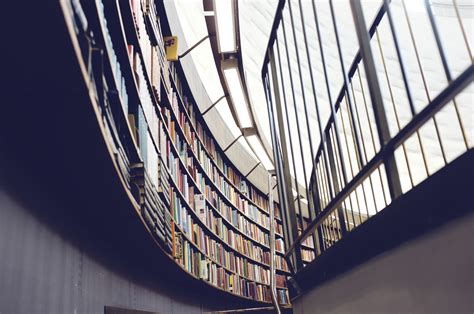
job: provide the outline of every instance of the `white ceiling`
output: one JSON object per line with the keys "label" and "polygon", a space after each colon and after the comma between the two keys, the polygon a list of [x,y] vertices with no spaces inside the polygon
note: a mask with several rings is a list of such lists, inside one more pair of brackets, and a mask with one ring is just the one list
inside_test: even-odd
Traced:
{"label": "white ceiling", "polygon": [[[261,79],[262,64],[278,0],[239,0],[240,35],[244,69],[255,119],[266,148],[271,152],[269,126],[266,102]],[[422,0],[405,0],[407,5],[424,70],[428,79],[428,87],[431,97],[436,96],[447,83],[437,51]],[[195,96],[199,107],[203,111],[223,94],[209,42],[205,41],[182,61],[190,85],[203,85],[191,87]],[[207,35],[202,0],[169,0],[165,2],[172,29],[178,34],[180,52]],[[451,70],[454,76],[462,72],[472,61],[468,53],[456,18],[453,13],[451,0],[436,0],[435,10],[436,18]],[[334,102],[342,86],[343,81],[328,1],[316,1],[330,83],[331,96]],[[329,116],[330,110],[315,27],[311,1],[301,0],[309,41],[310,53],[317,92],[317,99],[324,127]],[[352,62],[358,47],[349,0],[335,0],[334,5],[346,72]],[[224,147],[240,134],[227,105],[225,99],[205,117],[210,128],[218,142]],[[405,95],[403,83],[387,22],[386,18],[378,28],[395,95]],[[419,110],[428,103],[413,53],[412,48],[404,48],[403,52],[416,105]],[[460,151],[458,130],[450,127],[453,120],[453,111],[447,108],[437,115],[444,137],[443,143],[449,152],[449,159],[455,158]],[[301,65],[304,73],[303,86],[307,99],[312,140],[315,150],[319,144],[314,99],[307,96],[312,94],[306,57],[300,50]],[[472,84],[457,99],[471,146],[474,142],[474,126],[473,89]],[[297,111],[302,129],[301,136],[303,143],[308,142],[308,134],[303,116],[302,93],[298,76],[295,47],[289,45],[289,57],[293,76]],[[257,162],[246,147],[244,140],[229,151],[229,157],[244,174]],[[405,46],[412,41],[404,18],[400,0],[393,0],[391,5],[399,41]],[[473,16],[473,3],[469,0],[458,0],[471,49],[474,29]],[[376,65],[386,108],[393,107],[380,58],[376,42],[372,48],[376,57]],[[303,186],[303,159],[306,166],[307,175],[311,170],[311,155],[308,148],[304,146],[304,158],[295,158],[298,180]],[[379,0],[362,1],[367,25],[371,24],[381,4]],[[432,155],[430,167],[434,171],[439,168],[440,153],[433,147],[435,139],[429,133],[424,140]],[[288,99],[290,124],[293,134],[293,146],[295,153],[300,150],[296,135],[296,116],[292,101]],[[296,34],[299,43],[303,43],[301,22],[297,0],[290,0],[293,8]],[[265,190],[266,183],[263,166],[249,176],[252,181]],[[406,103],[406,97],[396,102],[401,120],[410,118]],[[283,75],[288,98],[290,92],[289,73]],[[396,132],[395,116],[389,116],[392,134]],[[280,46],[283,67],[287,64],[284,47]],[[361,87],[355,84],[355,96],[361,97]],[[288,39],[292,38],[290,25],[285,23]],[[189,80],[190,74],[200,78],[199,84]],[[203,89],[208,95],[200,95]],[[282,37],[281,28],[278,36]],[[363,132],[362,136],[369,136]],[[424,129],[433,127],[429,125]],[[388,109],[389,114],[394,114]]]}

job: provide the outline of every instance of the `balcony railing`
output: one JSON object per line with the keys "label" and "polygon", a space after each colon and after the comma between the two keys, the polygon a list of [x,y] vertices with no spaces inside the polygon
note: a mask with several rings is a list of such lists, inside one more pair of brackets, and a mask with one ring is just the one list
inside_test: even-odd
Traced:
{"label": "balcony railing", "polygon": [[[469,30],[472,26],[473,5],[454,2],[438,4],[428,1],[380,1],[369,28],[366,23],[370,8],[359,0],[342,1],[279,1],[262,71],[262,79],[266,95],[280,200],[283,208],[284,232],[287,240],[286,255],[287,261],[296,272],[321,254],[344,236],[386,207],[394,200],[471,148],[474,143],[472,93],[474,70]],[[353,60],[349,65],[345,60],[351,52],[347,32],[355,32]],[[351,28],[340,11],[346,9],[349,13]],[[308,255],[304,252],[313,248],[314,253]]]}

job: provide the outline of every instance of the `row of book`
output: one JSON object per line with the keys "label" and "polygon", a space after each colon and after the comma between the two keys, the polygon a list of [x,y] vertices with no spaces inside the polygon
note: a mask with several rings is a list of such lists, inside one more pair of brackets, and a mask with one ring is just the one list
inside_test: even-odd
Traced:
{"label": "row of book", "polygon": [[223,242],[235,251],[256,261],[261,263],[265,263],[265,255],[269,256],[269,252],[262,249],[262,248],[251,243],[251,241],[245,239],[240,235],[226,228],[219,229],[215,227],[208,227],[212,232],[220,241],[210,239],[211,236],[203,230],[196,218],[191,215],[190,210],[183,204],[183,200],[179,197],[177,192],[172,192],[172,199],[171,206],[176,224],[180,226],[184,233],[197,245],[205,252],[210,254],[209,256],[215,256],[216,252],[212,250],[217,246],[214,245],[210,246],[209,243],[213,244],[215,241],[220,249],[224,250],[229,254],[219,242]]}
{"label": "row of book", "polygon": [[[225,195],[225,199],[232,203],[232,205],[238,208],[240,212],[244,213],[247,218],[252,221],[257,222],[259,227],[264,227],[268,232],[269,226],[269,217],[266,215],[262,215],[261,210],[250,202],[240,196],[231,185],[228,184],[216,170],[212,165],[208,156],[207,155],[198,143],[194,145],[197,150],[195,154],[200,163],[213,185],[221,192]],[[194,169],[189,171],[196,181],[200,182],[202,178],[207,178],[200,174],[196,174],[197,172],[193,166],[192,167],[192,161],[187,163],[189,168]],[[281,223],[277,221],[275,225],[277,233],[281,235],[282,233],[282,227]],[[279,210],[278,206],[275,206],[276,217],[279,217]],[[189,160],[188,154],[186,152],[186,158]],[[180,141],[178,145],[182,145],[182,141]]]}
{"label": "row of book", "polygon": [[[171,202],[170,193],[170,180],[168,168],[165,161],[163,162],[159,144],[160,131],[159,133],[160,120],[159,113],[154,105],[153,96],[151,91],[155,91],[155,96],[159,99],[161,69],[163,68],[163,61],[158,60],[158,55],[160,51],[157,45],[150,45],[150,39],[149,32],[151,25],[145,25],[146,19],[153,20],[152,14],[156,19],[156,14],[153,13],[154,9],[154,4],[135,1],[131,1],[132,14],[137,28],[138,40],[138,47],[131,44],[128,45],[128,51],[140,100],[140,105],[137,110],[138,119],[137,128],[137,141],[139,144],[140,153],[146,170],[146,176],[150,178],[150,182],[154,192],[158,192],[161,201],[153,202],[155,213],[157,218],[163,217],[165,223],[161,224],[159,219],[155,226],[155,232],[159,232],[161,228],[165,231],[166,239],[165,243],[167,248],[171,247],[171,240],[172,218],[169,208]],[[147,211],[142,211],[145,218]],[[148,224],[150,223],[149,219],[145,219]],[[141,10],[145,7],[145,11]]]}
{"label": "row of book", "polygon": [[313,237],[311,236],[308,237],[302,241],[301,242],[302,245],[308,248],[314,249]]}
{"label": "row of book", "polygon": [[[97,14],[98,20],[100,24],[95,27],[91,27],[86,17],[85,11],[79,1],[71,1],[71,12],[75,23],[77,34],[83,40],[86,36],[87,49],[81,49],[84,58],[91,61],[88,65],[91,80],[96,91],[96,100],[100,103],[100,108],[104,117],[106,136],[113,145],[114,156],[124,182],[128,185],[130,177],[129,173],[130,161],[119,130],[126,122],[126,114],[122,111],[126,111],[128,106],[128,96],[125,81],[121,71],[121,67],[114,50],[111,37],[104,16],[104,7],[102,2],[98,1],[93,5],[88,6],[86,9],[91,14]],[[106,68],[103,63],[108,65]],[[95,36],[101,34],[103,36]]]}
{"label": "row of book", "polygon": [[133,18],[138,38],[138,44],[140,48],[144,62],[144,66],[150,78],[151,87],[158,100],[161,100],[161,87],[160,89],[162,78],[168,90],[170,87],[170,83],[169,76],[166,74],[169,72],[168,63],[166,60],[166,54],[164,49],[163,34],[162,36],[160,21],[158,17],[158,13],[154,0],[148,0],[143,1],[137,0],[132,0],[130,3]]}
{"label": "row of book", "polygon": [[233,210],[229,207],[226,207],[227,210],[223,212],[221,210],[220,215],[215,214],[214,210],[210,208],[211,207],[206,205],[202,211],[202,220],[209,228],[221,230],[227,226],[232,226],[237,229],[251,239],[257,242],[266,246],[269,246],[269,234],[263,231],[255,224],[250,222],[241,215],[235,210]]}
{"label": "row of book", "polygon": [[[175,125],[171,118],[166,118],[169,122],[169,131],[172,143],[165,145],[160,143],[160,146],[166,146],[166,153],[169,157],[169,167],[171,172],[171,176],[190,205],[193,207],[195,190],[193,185],[197,185],[199,194],[203,192],[210,204],[229,222],[242,233],[259,243],[268,246],[269,242],[268,237],[268,232],[265,232],[261,227],[269,227],[269,219],[267,215],[262,215],[256,207],[251,205],[244,207],[249,215],[243,215],[238,211],[228,205],[210,185],[206,183],[206,178],[194,165],[192,157],[189,157],[186,145],[180,138],[175,130]],[[170,147],[174,146],[180,157],[175,157]],[[164,110],[164,116],[169,117],[168,110]],[[277,230],[281,230],[281,225],[277,223]],[[164,136],[159,138],[168,141],[168,139]],[[183,167],[180,162],[184,163]],[[186,173],[190,173],[191,177]]]}
{"label": "row of book", "polygon": [[[206,219],[205,209],[205,205],[196,206],[196,213],[193,217],[183,205],[181,199],[174,192],[173,199],[174,219],[180,225],[184,233],[186,233],[189,239],[206,253],[210,253],[212,257],[219,256],[233,255],[233,250],[245,256],[249,256],[258,262],[269,265],[270,261],[270,252],[261,249],[244,240],[243,238],[224,227],[219,227],[223,224],[209,224],[210,220]],[[203,229],[200,225],[203,225],[227,245],[219,245],[219,253],[213,250],[214,246],[208,243],[214,244],[215,240],[210,239],[210,237]],[[285,263],[282,256],[277,256],[279,268],[287,271]],[[233,249],[228,253],[224,247],[227,246]],[[196,204],[201,203],[197,199]],[[194,197],[199,198],[200,194]],[[199,223],[198,219],[202,220]],[[240,246],[236,245],[238,242]]]}
{"label": "row of book", "polygon": [[[180,126],[184,131],[185,134],[192,134],[187,136],[187,141],[191,147],[200,164],[203,168],[213,184],[233,205],[246,214],[250,214],[249,211],[252,211],[251,214],[260,215],[268,217],[268,214],[264,213],[256,206],[243,197],[239,191],[225,179],[213,164],[206,150],[201,143],[187,125],[188,121],[181,121]],[[186,115],[181,114],[180,119]]]}
{"label": "row of book", "polygon": [[314,250],[303,248],[301,250],[301,257],[303,261],[308,263],[315,259],[315,254]]}
{"label": "row of book", "polygon": [[[188,241],[184,240],[182,247],[182,254],[178,255],[176,259],[181,265],[184,268],[195,276],[214,285],[224,290],[249,298],[260,301],[271,302],[271,292],[268,285],[263,285],[251,280],[249,280],[234,273],[228,271],[224,268],[210,261],[201,253],[193,248],[193,247]],[[281,304],[288,304],[288,293],[286,289],[277,289],[279,300]]]}
{"label": "row of book", "polygon": [[141,207],[141,214],[145,222],[151,231],[170,253],[172,250],[172,231],[171,216],[160,196],[156,188],[151,181],[143,164],[138,163],[131,166],[130,172],[131,174],[131,180],[134,184],[136,188],[135,190]]}
{"label": "row of book", "polygon": [[161,160],[162,155],[161,154],[158,160],[158,177],[159,179],[157,189],[158,187],[158,193],[159,191],[162,195],[163,201],[165,202],[166,208],[170,208],[171,201],[170,190],[170,179],[169,172],[165,163]]}
{"label": "row of book", "polygon": [[[300,248],[302,260],[307,263],[315,259],[315,252],[313,239],[313,235],[311,235],[304,239],[301,243],[301,248]],[[298,233],[301,234],[303,230],[305,230],[310,222],[309,218],[305,217],[302,217],[302,219],[298,219],[302,225],[303,226],[298,227]]]}
{"label": "row of book", "polygon": [[[233,205],[238,207],[243,212],[253,220],[257,220],[259,225],[269,229],[269,221],[268,216],[262,214],[260,209],[252,203],[241,197],[241,194],[235,189],[233,185],[229,184],[213,164],[210,158],[190,127],[190,123],[184,112],[180,111],[177,98],[178,93],[172,92],[171,110],[178,120],[178,125],[184,134],[185,140],[181,139],[175,129],[177,127],[175,122],[171,120],[171,115],[168,110],[163,114],[167,119],[170,132],[174,143],[180,153],[181,158],[186,164],[188,170],[197,182],[201,177],[197,179],[197,171],[193,164],[193,159],[189,155],[189,151],[186,144],[190,146],[197,160],[211,182]],[[277,221],[277,233],[281,234],[281,224]],[[276,217],[279,217],[279,209],[275,205],[275,211]]]}
{"label": "row of book", "polygon": [[[232,167],[223,161],[222,154],[218,152],[213,138],[209,136],[196,118],[194,107],[184,94],[180,82],[176,67],[171,64],[170,69],[177,91],[173,92],[172,107],[176,114],[180,120],[180,124],[187,134],[191,128],[186,124],[191,123],[198,134],[196,136],[192,135],[187,136],[189,144],[190,142],[195,149],[195,142],[203,143],[205,148],[201,150],[205,153],[202,159],[212,157],[212,162],[200,159],[201,164],[205,165],[209,175],[216,171],[223,174],[225,178],[220,178],[216,185],[221,185],[221,180],[231,182],[233,186],[237,188],[240,192],[248,197],[257,205],[268,212],[268,201],[266,196],[248,184],[246,180]],[[184,104],[184,110],[186,110],[187,114],[180,112],[178,102],[178,96]],[[215,167],[212,163],[216,164],[218,169],[209,169]],[[191,121],[185,121],[188,120],[187,115]]]}
{"label": "row of book", "polygon": [[111,36],[109,31],[105,14],[103,2],[99,0],[96,3],[97,7],[97,11],[103,38],[105,49],[105,53],[110,65],[111,70],[115,85],[115,91],[118,95],[121,100],[120,102],[123,107],[123,110],[126,114],[128,111],[128,95],[127,90],[126,81],[122,73],[121,66],[116,54]]}
{"label": "row of book", "polygon": [[[137,115],[143,114],[144,123],[141,127],[142,133],[147,129],[149,133],[154,146],[154,151],[158,150],[158,133],[159,117],[153,102],[153,98],[149,91],[149,86],[147,82],[147,77],[143,65],[143,61],[140,56],[140,53],[135,50],[133,45],[128,45],[129,58],[131,62],[140,101],[141,112],[133,112]],[[137,127],[140,129],[140,125],[134,125]]]}

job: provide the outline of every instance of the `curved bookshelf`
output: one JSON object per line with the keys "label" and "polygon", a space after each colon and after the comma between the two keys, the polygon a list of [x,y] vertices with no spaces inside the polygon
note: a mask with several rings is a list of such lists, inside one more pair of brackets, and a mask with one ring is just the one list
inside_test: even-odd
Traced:
{"label": "curved bookshelf", "polygon": [[[236,182],[243,182],[242,176],[223,155],[201,117],[202,122],[196,122],[196,116],[191,113],[195,105],[186,101],[180,88],[180,80],[186,81],[183,74],[180,79],[164,57],[160,20],[152,1],[144,5],[137,0],[104,2],[96,0],[94,4],[88,4],[86,15],[78,2],[71,1],[73,25],[78,38],[88,38],[81,44],[90,47],[80,52],[89,58],[91,68],[88,74],[92,79],[88,84],[95,87],[97,104],[96,113],[104,125],[104,136],[121,181],[140,220],[154,241],[164,251],[166,256],[177,264],[193,278],[199,280],[212,287],[239,297],[259,302],[270,302],[269,275],[270,252],[269,247],[268,211],[264,209],[263,194],[248,182],[244,184],[249,195],[237,187]],[[281,303],[289,303],[287,287],[283,286],[288,271],[281,251],[276,257],[278,282],[277,291]],[[98,56],[90,52],[94,50],[104,52]],[[283,237],[279,235],[279,244],[283,248]],[[209,146],[214,148],[214,155],[210,151]],[[256,195],[257,199],[253,200],[250,194]]]}
{"label": "curved bookshelf", "polygon": [[[247,219],[253,222],[246,213],[229,199],[221,190],[211,178],[206,170],[202,165],[187,137],[180,123],[180,121],[175,111],[172,107],[172,101],[169,94],[163,94],[165,102],[160,103],[167,108],[171,118],[175,123],[175,128],[181,136],[180,140],[184,142],[187,150],[192,153],[192,156],[197,163],[193,163],[202,170],[202,173],[207,181],[211,184],[216,192],[221,195],[222,199],[242,214]],[[179,158],[179,161],[187,173],[189,178],[194,178],[190,173],[185,163],[182,159],[181,154],[177,147],[176,143],[171,134],[169,125],[164,124],[164,129],[166,134],[172,143],[171,147]],[[131,10],[125,12],[125,15],[130,24],[134,24],[134,31],[132,31],[131,41],[138,46],[138,51],[142,51],[139,42],[139,37],[137,32],[137,28],[135,20],[131,14]],[[199,135],[195,133],[202,147],[208,156],[210,155]],[[150,74],[145,70],[145,78],[150,89],[152,89],[150,81]],[[184,104],[181,100],[182,112],[190,119]],[[256,226],[268,232],[269,228],[262,225],[260,221]],[[199,190],[201,190],[195,180],[191,180],[195,187]],[[177,86],[174,79],[171,77],[170,82],[172,86]],[[159,102],[154,96],[153,99],[154,104],[157,108]],[[269,214],[259,206],[253,205],[267,215]],[[157,111],[161,119],[164,120],[162,112],[158,109]],[[188,120],[190,126],[192,125],[193,130],[197,130],[191,120]],[[250,237],[249,238],[259,245],[260,243]],[[277,251],[277,254],[282,255],[285,253]],[[181,99],[181,97],[178,92],[175,95]],[[278,233],[276,234],[282,239],[282,234]],[[247,196],[235,188],[240,193],[247,198]],[[207,200],[209,204],[216,209],[211,203],[211,202]],[[215,163],[214,159],[210,158],[211,161]],[[143,63],[142,53],[140,57]],[[216,164],[216,169],[220,170],[217,166]],[[266,224],[268,227],[268,222]]]}
{"label": "curved bookshelf", "polygon": [[[264,209],[259,205],[254,202],[246,193],[242,192],[230,178],[225,174],[221,168],[217,163],[212,155],[208,150],[204,144],[204,142],[198,134],[197,138],[207,157],[210,161],[215,169],[218,171],[220,176],[236,191],[246,200],[259,209],[259,210],[268,215],[268,211]],[[181,107],[181,109],[189,123],[193,132],[197,134],[196,128],[193,122],[193,120],[189,114],[182,97],[180,93],[178,92],[176,93],[178,102]],[[176,90],[178,90],[177,85],[174,79],[171,79],[172,86]],[[236,172],[240,177],[242,175],[236,171]],[[202,169],[207,173],[209,171]],[[212,183],[216,185],[216,184],[213,180]],[[277,220],[282,221],[278,217]],[[195,155],[194,149],[192,151]],[[197,156],[194,157],[199,160]]]}

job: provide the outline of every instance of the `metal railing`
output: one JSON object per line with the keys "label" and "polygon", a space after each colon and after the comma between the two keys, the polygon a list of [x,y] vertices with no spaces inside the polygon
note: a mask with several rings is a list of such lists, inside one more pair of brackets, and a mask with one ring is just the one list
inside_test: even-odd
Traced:
{"label": "metal railing", "polygon": [[[359,49],[347,70],[347,46],[343,46],[343,32],[334,1],[279,1],[262,71],[262,77],[267,103],[278,183],[278,189],[283,212],[283,224],[286,241],[286,257],[292,271],[296,272],[306,265],[301,256],[310,241],[315,251],[312,258],[316,258],[347,234],[391,203],[395,199],[465,152],[472,148],[472,86],[474,68],[466,22],[456,0],[439,11],[435,4],[426,1],[416,8],[416,20],[408,1],[381,1],[370,28],[366,26],[367,10],[360,0],[350,0],[350,9]],[[458,35],[459,40],[455,46],[455,55],[466,58],[453,60],[453,46],[445,36]],[[339,75],[342,86],[337,94],[334,93],[335,72]],[[446,23],[446,7],[450,10],[449,22],[456,22],[457,28],[453,34],[453,23]],[[427,30],[421,39],[419,30],[413,26]],[[307,228],[303,226],[305,214],[309,220]],[[426,58],[426,45],[433,48]],[[320,11],[322,6],[325,10],[323,16]]]}

